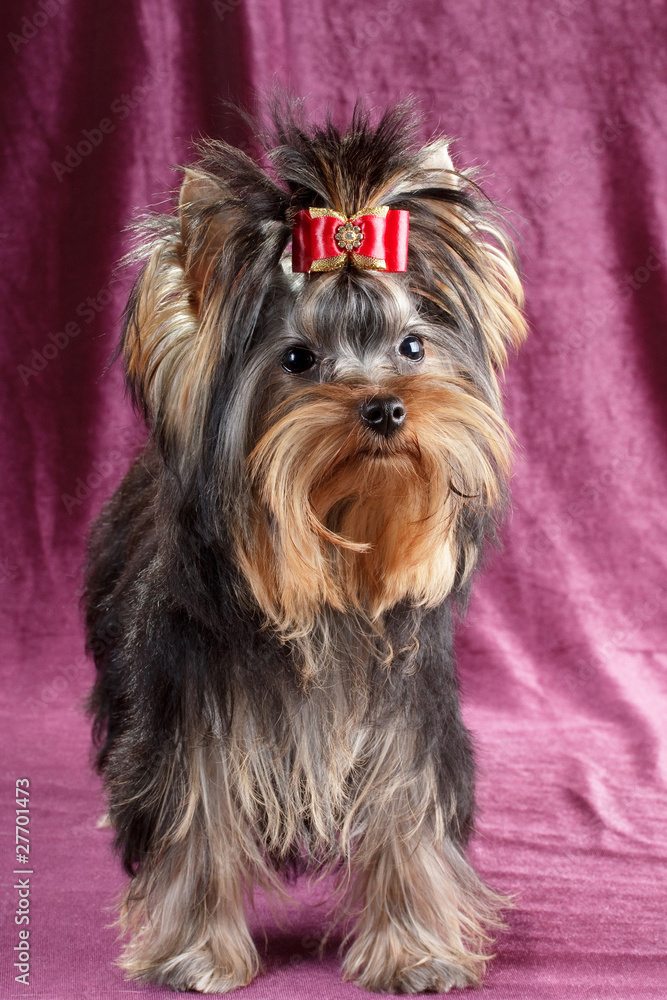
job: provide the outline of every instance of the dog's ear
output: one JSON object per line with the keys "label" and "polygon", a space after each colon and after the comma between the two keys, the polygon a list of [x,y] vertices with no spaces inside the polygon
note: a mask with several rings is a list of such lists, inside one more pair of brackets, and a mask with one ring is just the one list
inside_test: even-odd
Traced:
{"label": "dog's ear", "polygon": [[526,335],[526,324],[522,314],[523,294],[513,247],[501,224],[494,206],[485,196],[473,179],[474,171],[460,172],[454,165],[449,150],[449,140],[440,138],[423,147],[415,157],[413,169],[392,192],[392,199],[410,210],[410,236],[413,267],[408,266],[415,291],[442,309],[449,319],[465,324],[473,322],[484,341],[492,364],[500,370],[506,364],[508,346],[518,347]]}
{"label": "dog's ear", "polygon": [[179,194],[178,211],[183,251],[183,266],[186,277],[199,304],[213,276],[215,267],[229,238],[244,222],[246,214],[246,206],[222,179],[209,173],[187,167],[184,172],[184,177]]}
{"label": "dog's ear", "polygon": [[454,171],[454,166],[449,150],[450,140],[445,138],[441,138],[425,146],[422,150],[423,159],[421,165],[421,170]]}
{"label": "dog's ear", "polygon": [[429,190],[444,189],[457,190],[461,185],[461,176],[454,166],[449,149],[451,140],[441,136],[423,147],[410,159],[409,164],[403,165],[396,176],[389,176],[386,188],[376,193],[374,200],[381,201],[389,199],[393,201],[413,194],[417,192],[424,194]]}
{"label": "dog's ear", "polygon": [[189,453],[196,462],[215,373],[228,348],[232,336],[235,357],[249,343],[266,294],[271,290],[289,234],[285,219],[286,196],[249,156],[223,142],[202,144],[202,158],[193,168],[185,169],[176,216],[155,217],[145,225],[146,238],[135,258],[145,262],[128,307],[122,347],[131,394],[144,412],[159,441],[166,446],[176,444],[182,457]]}
{"label": "dog's ear", "polygon": [[453,163],[450,152],[450,145],[451,141],[447,138],[440,138],[423,147],[420,153],[420,160],[419,167],[420,173],[427,173],[431,181],[431,186],[438,186],[443,183],[458,187],[458,176]]}

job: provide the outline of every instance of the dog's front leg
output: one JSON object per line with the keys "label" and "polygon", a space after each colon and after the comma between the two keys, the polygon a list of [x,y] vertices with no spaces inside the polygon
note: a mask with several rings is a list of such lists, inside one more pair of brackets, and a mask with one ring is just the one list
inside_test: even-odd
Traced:
{"label": "dog's front leg", "polygon": [[121,913],[120,925],[132,935],[119,962],[131,978],[165,984],[176,990],[192,990],[208,993],[224,993],[249,983],[260,969],[259,958],[248,929],[244,902],[245,890],[249,888],[251,864],[243,840],[245,835],[229,792],[223,749],[219,743],[190,749],[182,781],[178,781],[180,800],[174,809],[173,770],[169,775],[172,785],[167,793],[177,820],[152,843],[127,891]]}
{"label": "dog's front leg", "polygon": [[452,988],[480,983],[487,957],[488,929],[498,925],[497,914],[501,899],[484,886],[471,867],[454,839],[442,832],[442,824],[423,808],[424,795],[414,794],[419,783],[429,784],[424,777],[416,779],[412,789],[400,788],[393,797],[374,803],[367,812],[368,819],[350,859],[348,897],[355,921],[344,965],[345,976],[364,988],[380,992],[409,993],[428,991],[445,992]]}

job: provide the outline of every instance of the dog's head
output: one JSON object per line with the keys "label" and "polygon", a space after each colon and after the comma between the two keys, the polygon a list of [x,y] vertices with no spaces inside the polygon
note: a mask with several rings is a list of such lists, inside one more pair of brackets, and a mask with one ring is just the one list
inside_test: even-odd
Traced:
{"label": "dog's head", "polygon": [[[411,142],[416,120],[408,107],[389,110],[376,126],[358,109],[348,130],[306,125],[290,107],[274,115],[273,179],[243,152],[216,141],[202,147],[202,159],[184,174],[178,216],[158,219],[149,230],[145,265],[129,307],[123,349],[130,385],[145,411],[167,463],[187,494],[197,491],[200,515],[208,518],[210,532],[225,539],[259,608],[285,635],[304,633],[321,606],[360,610],[373,618],[401,600],[434,606],[466,581],[475,563],[482,538],[502,500],[509,459],[508,432],[501,415],[497,377],[507,358],[507,347],[523,340],[522,296],[511,247],[477,185],[453,167],[444,139],[417,150]],[[312,215],[354,219],[381,206],[381,212],[410,213],[406,271],[389,272],[379,259],[354,257],[338,226],[339,259],[307,273],[293,273],[287,247],[304,210],[317,209]]]}

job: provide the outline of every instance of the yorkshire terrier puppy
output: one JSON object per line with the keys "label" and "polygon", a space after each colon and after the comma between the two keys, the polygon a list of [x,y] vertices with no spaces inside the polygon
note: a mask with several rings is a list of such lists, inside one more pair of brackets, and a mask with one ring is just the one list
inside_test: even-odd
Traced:
{"label": "yorkshire terrier puppy", "polygon": [[86,592],[88,641],[98,668],[91,704],[113,828],[130,880],[120,920],[130,937],[120,963],[131,977],[180,989],[222,993],[248,983],[261,968],[245,913],[254,886],[278,891],[293,868],[333,872],[347,925],[343,975],[371,991],[443,991],[480,982],[501,900],[475,875],[463,852],[473,824],[473,760],[469,735],[461,720],[452,648],[452,621],[466,601],[472,572],[506,498],[510,435],[501,413],[498,375],[525,332],[514,253],[492,207],[469,176],[454,169],[444,138],[415,149],[416,119],[409,105],[392,108],[376,124],[358,107],[347,131],[307,124],[298,105],[283,101],[272,114],[269,174],[243,152],[220,141],[203,144],[199,162],[185,171],[177,215],[155,217],[145,226],[144,264],[127,309],[122,348],[129,386],[151,429],[150,441],[92,530]]}

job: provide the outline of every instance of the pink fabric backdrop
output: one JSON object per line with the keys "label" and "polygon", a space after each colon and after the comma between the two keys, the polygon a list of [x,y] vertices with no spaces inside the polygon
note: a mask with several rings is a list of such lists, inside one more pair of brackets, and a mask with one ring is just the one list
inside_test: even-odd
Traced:
{"label": "pink fabric backdrop", "polygon": [[[127,243],[123,228],[136,210],[162,203],[177,181],[170,165],[187,159],[190,138],[205,133],[237,139],[218,102],[281,82],[346,116],[358,91],[379,105],[411,92],[421,96],[431,128],[459,136],[457,162],[482,165],[490,192],[517,214],[532,336],[507,378],[507,407],[518,440],[513,517],[504,529],[504,551],[491,557],[458,642],[467,721],[478,737],[480,820],[472,854],[488,881],[517,898],[485,987],[493,998],[666,997],[665,951],[667,734],[665,724],[665,496],[667,185],[666,5],[636,0],[446,0],[379,0],[374,4],[257,0],[119,0],[97,3],[37,0],[3,4],[0,52],[4,156],[0,240],[3,325],[0,573],[3,621],[0,735],[3,785],[0,798],[1,986],[8,996],[65,998],[168,994],[125,983],[111,962],[118,950],[108,908],[123,881],[105,832],[94,828],[103,803],[88,763],[89,734],[81,705],[93,673],[83,656],[77,602],[83,541],[90,520],[114,488],[141,436],[115,370],[104,374],[130,279],[113,270]],[[361,992],[341,982],[335,951],[315,960],[322,911],[310,906],[270,936],[268,974],[246,990],[245,997],[354,998]],[[30,779],[30,986],[15,982],[14,780]]]}

